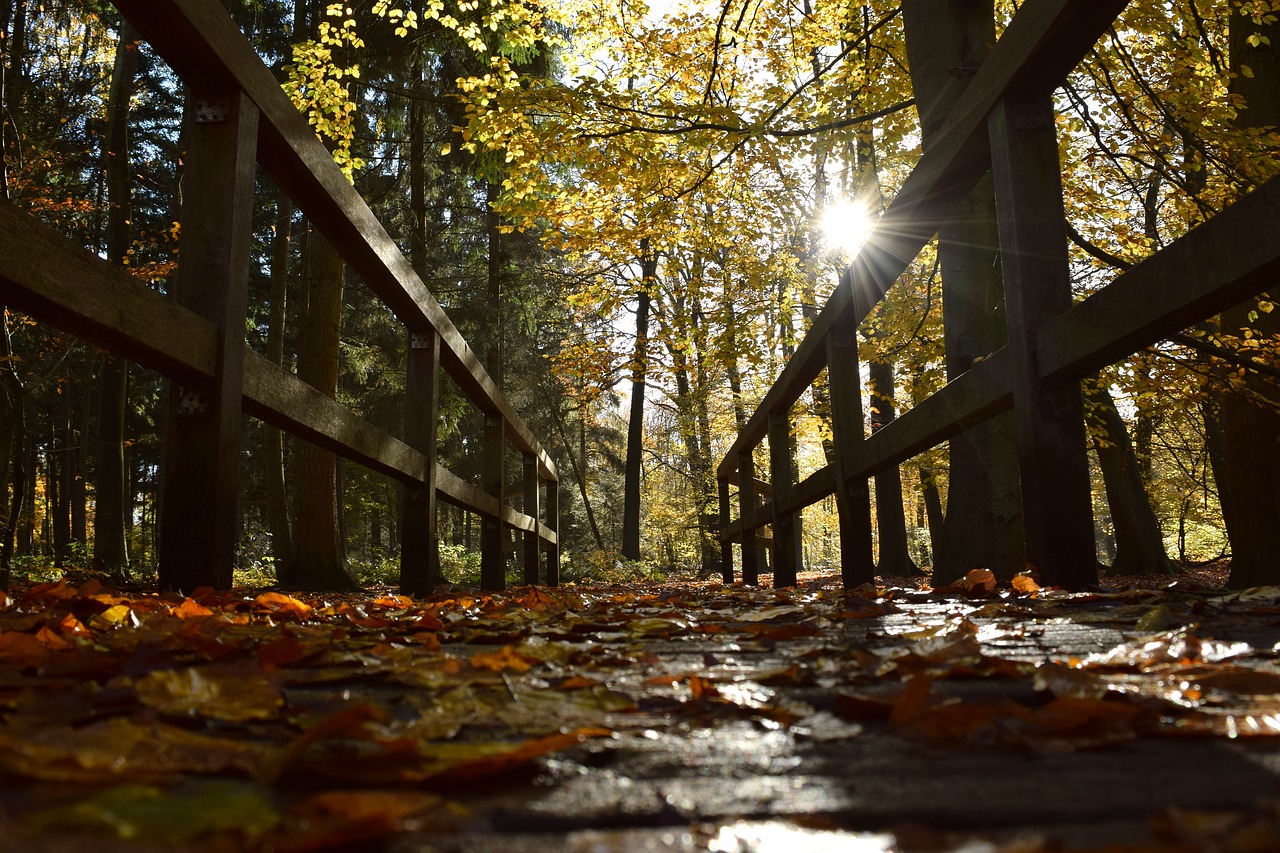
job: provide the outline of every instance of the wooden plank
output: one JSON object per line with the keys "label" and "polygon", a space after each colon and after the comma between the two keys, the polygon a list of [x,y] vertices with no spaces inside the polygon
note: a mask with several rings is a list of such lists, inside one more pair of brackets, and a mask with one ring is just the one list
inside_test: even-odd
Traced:
{"label": "wooden plank", "polygon": [[770,475],[774,493],[771,503],[774,542],[772,551],[773,575],[773,584],[775,588],[794,586],[798,577],[797,553],[799,546],[796,514],[788,508],[794,489],[793,475],[791,426],[788,411],[774,413],[770,416],[768,430],[770,457]]}
{"label": "wooden plank", "polygon": [[992,159],[1005,294],[1015,425],[1019,456],[1027,562],[1040,572],[1042,583],[1079,589],[1098,582],[1083,405],[1079,380],[1073,377],[1041,377],[1033,337],[1041,325],[1071,307],[1071,284],[1054,113],[1051,95],[1022,99],[1005,99],[992,114],[990,128]]}
{"label": "wooden plank", "polygon": [[177,301],[211,323],[214,333],[213,371],[210,377],[169,383],[161,469],[163,498],[159,514],[160,543],[157,578],[161,589],[190,591],[200,586],[231,588],[238,534],[236,512],[240,465],[241,408],[251,231],[256,170],[258,109],[240,92],[193,93],[187,106],[185,134],[187,149],[179,265],[174,288]]}
{"label": "wooden plank", "polygon": [[726,479],[719,479],[718,484],[718,505],[720,534],[722,581],[726,584],[733,583],[734,578],[732,541],[724,538],[723,533],[724,526],[729,523],[732,512],[730,489],[730,482]]}
{"label": "wooden plank", "polygon": [[559,496],[558,483],[553,480],[545,480],[544,484],[546,515],[549,525],[548,533],[552,534],[550,538],[543,536],[546,543],[547,577],[546,582],[548,586],[558,586],[560,582],[560,551],[558,543],[559,521]]}
{"label": "wooden plank", "polygon": [[1280,177],[1267,182],[1243,199],[1117,277],[1110,285],[1044,325],[1035,339],[1043,376],[1085,376],[1274,286],[1280,275]]}
{"label": "wooden plank", "polygon": [[0,200],[0,273],[4,303],[102,348],[173,378],[194,380],[213,375],[216,355],[216,338],[213,325],[160,293],[154,292],[123,270],[110,264],[11,203]]}
{"label": "wooden plank", "polygon": [[[481,559],[481,588],[487,591],[500,591],[506,587],[506,554],[500,521],[498,515],[485,515],[482,520]],[[504,463],[505,457],[504,427],[501,417],[487,414],[484,425],[482,476],[484,491],[501,505],[505,475]]]}
{"label": "wooden plank", "polygon": [[[213,325],[90,252],[9,203],[0,201],[0,275],[6,303],[38,319],[170,377],[196,379],[213,375],[217,346]],[[249,414],[383,474],[405,482],[421,482],[425,476],[425,456],[396,437],[368,423],[247,347],[244,352],[243,410]],[[487,494],[436,465],[438,496],[459,506],[502,517],[504,523],[519,529],[537,529],[543,542],[556,542],[556,529],[535,524],[509,507],[499,508]]]}
{"label": "wooden plank", "polygon": [[753,586],[758,584],[759,558],[757,550],[748,546],[747,541],[755,529],[751,527],[744,527],[751,521],[753,514],[758,511],[758,502],[755,490],[755,468],[751,448],[740,453],[736,466],[739,476],[739,517],[743,526],[742,571],[742,579],[744,584]]}
{"label": "wooden plank", "polygon": [[860,362],[857,350],[856,325],[847,311],[834,326],[826,338],[826,354],[834,451],[834,459],[829,468],[837,505],[842,581],[847,588],[874,582],[875,572],[869,483],[867,477],[854,475],[866,458],[865,426],[861,392]]}
{"label": "wooden plank", "polygon": [[[789,408],[809,387],[825,365],[825,337],[845,312],[854,308],[855,297],[868,310],[877,303],[987,169],[987,117],[1007,88],[1047,95],[1080,60],[1126,4],[1125,0],[1026,0],[971,81],[929,151],[925,152],[887,209],[853,264],[852,274],[842,279],[790,360],[721,462],[716,475],[728,477],[744,448],[753,447],[766,435],[768,413]],[[865,319],[865,311],[854,311],[854,325]]]}
{"label": "wooden plank", "polygon": [[442,336],[442,364],[464,394],[487,414],[501,415],[512,441],[521,451],[536,453],[544,477],[556,478],[556,466],[515,412],[446,314],[320,141],[217,0],[118,0],[115,5],[184,80],[202,85],[241,88],[263,113],[258,157],[269,174],[342,254],[347,263],[410,329],[430,325]]}
{"label": "wooden plank", "polygon": [[421,482],[401,483],[401,536],[399,582],[401,592],[407,595],[428,595],[443,581],[437,532],[437,507],[435,474],[437,463],[438,406],[440,378],[440,338],[433,329],[424,328],[418,332],[409,334],[406,360],[404,434],[406,443],[422,454],[425,477]]}
{"label": "wooden plank", "polygon": [[[539,514],[540,481],[537,460],[533,454],[527,453],[523,455],[523,483],[524,489],[523,510],[526,515],[537,518]],[[532,585],[539,583],[539,572],[540,549],[536,532],[524,532],[524,547],[523,576],[524,583]]]}

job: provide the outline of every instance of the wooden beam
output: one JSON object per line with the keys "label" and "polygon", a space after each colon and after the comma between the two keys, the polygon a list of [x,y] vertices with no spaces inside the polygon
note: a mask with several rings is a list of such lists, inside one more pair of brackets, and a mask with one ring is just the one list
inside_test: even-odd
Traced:
{"label": "wooden beam", "polygon": [[[523,457],[523,512],[536,519],[539,515],[540,482],[537,460],[533,454],[527,452]],[[523,565],[524,571],[523,582],[530,585],[539,583],[540,546],[536,533],[528,531],[523,534],[524,558]]]}
{"label": "wooden beam", "polygon": [[743,449],[757,445],[767,432],[768,413],[789,408],[810,386],[825,364],[825,337],[846,311],[854,311],[853,324],[859,324],[935,233],[954,208],[988,169],[987,116],[1010,87],[1024,94],[1049,94],[1082,58],[1126,4],[1126,0],[1026,0],[973,78],[928,152],[924,153],[883,215],[853,265],[851,273],[841,281],[789,361],[719,465],[716,475],[726,478],[737,463]]}
{"label": "wooden beam", "polygon": [[797,553],[799,549],[798,527],[796,513],[788,508],[794,488],[792,453],[792,435],[788,411],[771,413],[768,427],[770,467],[770,477],[775,491],[770,505],[772,509],[773,545],[773,584],[775,588],[794,586],[797,580]]}
{"label": "wooden beam", "polygon": [[180,259],[174,287],[176,300],[212,324],[214,336],[213,373],[207,378],[169,382],[161,471],[163,497],[159,514],[160,546],[158,574],[161,589],[189,591],[200,586],[231,588],[238,534],[236,512],[239,478],[246,315],[258,121],[258,109],[238,91],[208,90],[191,94],[187,107],[185,137],[187,144]]}
{"label": "wooden beam", "polygon": [[505,421],[511,441],[522,451],[536,454],[544,477],[556,478],[555,466],[523,421],[519,418],[450,319],[346,177],[322,143],[217,0],[116,0],[115,4],[159,54],[186,82],[210,87],[239,88],[256,104],[263,114],[258,158],[268,173],[340,252],[348,265],[383,302],[411,329],[429,325],[441,335],[443,366],[467,397],[488,415],[497,414]]}
{"label": "wooden beam", "polygon": [[546,515],[549,527],[550,537],[544,535],[543,538],[546,543],[547,577],[546,582],[547,586],[558,586],[560,581],[560,551],[558,543],[559,521],[559,500],[558,483],[553,480],[545,480],[544,484]]}
{"label": "wooden beam", "polygon": [[1085,376],[1274,286],[1280,275],[1280,178],[1276,178],[1119,276],[1112,283],[1047,323],[1035,339],[1043,376]]}
{"label": "wooden beam", "polygon": [[726,584],[733,583],[734,578],[732,542],[724,538],[724,527],[730,522],[732,511],[730,488],[730,482],[726,479],[718,479],[718,505],[720,534],[722,581]]}
{"label": "wooden beam", "polygon": [[[501,416],[487,415],[485,419],[483,443],[483,479],[484,491],[501,507],[505,475],[505,433]],[[499,514],[484,516],[482,520],[481,563],[481,588],[487,591],[500,591],[506,587],[506,552]]]}
{"label": "wooden beam", "polygon": [[1034,338],[1040,326],[1071,307],[1071,283],[1052,97],[1047,95],[1004,100],[990,116],[991,150],[1006,305],[1014,414],[1019,457],[1027,562],[1040,572],[1042,583],[1080,589],[1098,583],[1089,471],[1080,382],[1074,377],[1042,378]]}
{"label": "wooden beam", "polygon": [[[6,303],[40,320],[169,377],[196,380],[213,376],[217,356],[217,342],[213,324],[95,255],[8,202],[0,201],[0,276]],[[244,412],[385,475],[407,482],[421,482],[426,478],[425,455],[394,436],[374,426],[246,347],[244,351],[243,408]],[[537,529],[543,542],[556,542],[556,528],[535,524],[509,507],[500,507],[485,493],[436,464],[438,496],[454,504],[501,517],[503,522],[518,529]]]}
{"label": "wooden beam", "polygon": [[867,476],[857,476],[854,472],[863,467],[867,455],[861,391],[860,363],[857,349],[856,326],[847,312],[833,327],[826,339],[826,352],[834,450],[831,477],[837,505],[842,580],[847,588],[874,582],[875,572],[869,484]]}
{"label": "wooden beam", "polygon": [[[751,450],[747,449],[740,454],[735,466],[739,476],[739,513],[741,524],[746,526],[758,509],[758,502],[755,490],[755,467]],[[742,579],[744,584],[753,586],[758,584],[759,556],[756,549],[748,545],[747,540],[755,528],[743,528],[742,567]]]}
{"label": "wooden beam", "polygon": [[425,477],[421,482],[401,483],[401,536],[399,577],[400,591],[407,595],[428,595],[443,581],[437,532],[436,471],[440,358],[440,337],[428,326],[409,335],[406,360],[404,430],[406,443],[422,454]]}

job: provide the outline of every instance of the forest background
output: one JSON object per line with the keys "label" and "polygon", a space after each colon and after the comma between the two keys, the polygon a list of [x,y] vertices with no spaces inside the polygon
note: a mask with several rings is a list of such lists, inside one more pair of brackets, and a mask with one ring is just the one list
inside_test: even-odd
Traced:
{"label": "forest background", "polygon": [[[658,8],[626,0],[361,0],[233,0],[226,5],[546,448],[561,471],[562,579],[719,572],[714,467],[836,283],[839,273],[945,116],[945,108],[1017,8],[1014,2],[742,1]],[[1075,295],[1080,299],[1275,173],[1280,72],[1268,37],[1276,20],[1273,1],[1136,0],[1056,96]],[[1280,523],[1242,519],[1245,506],[1277,510],[1275,467],[1279,313],[1265,296],[1124,361],[1086,382],[1099,560],[1133,574],[1237,557],[1234,582],[1280,573],[1239,559],[1275,547]],[[184,91],[107,2],[2,0],[3,187],[6,197],[163,292],[175,271],[182,181]],[[92,565],[131,581],[154,577],[164,381],[10,310],[0,340],[0,557],[5,569],[36,576],[50,566]],[[373,424],[398,431],[406,342],[394,317],[357,283],[286,199],[263,180],[257,198],[248,344],[312,382],[329,383],[340,400]],[[379,583],[393,576],[400,535],[396,484],[353,464],[317,464],[314,448],[247,420],[239,561],[244,583],[336,586]],[[989,184],[981,185],[861,330],[865,394],[872,430],[1003,344],[1003,298]],[[888,577],[932,566],[936,582],[982,566],[1007,576],[1023,568],[1016,463],[1007,416],[876,478],[874,494],[879,573]],[[478,482],[480,419],[446,383],[442,393],[439,460],[460,476]],[[449,506],[437,518],[447,580],[468,583],[478,575],[479,520]],[[829,407],[822,379],[799,406],[793,452],[799,477],[827,464]],[[803,513],[803,565],[830,569],[838,559],[838,522],[831,498]]]}

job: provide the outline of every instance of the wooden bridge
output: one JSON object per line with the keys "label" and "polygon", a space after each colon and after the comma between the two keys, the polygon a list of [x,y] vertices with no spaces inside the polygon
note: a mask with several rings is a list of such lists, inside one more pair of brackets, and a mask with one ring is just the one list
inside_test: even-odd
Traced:
{"label": "wooden bridge", "polygon": [[[1127,4],[1122,0],[1026,0],[963,92],[936,139],[932,141],[790,360],[718,467],[722,557],[726,577],[732,577],[732,542],[754,542],[759,528],[771,526],[774,585],[795,584],[799,511],[834,493],[840,517],[842,568],[847,585],[874,579],[868,478],[1012,407],[1020,465],[1027,559],[1047,583],[1079,588],[1098,582],[1080,379],[1263,291],[1280,271],[1280,181],[1273,180],[1076,305],[1072,303],[1053,94]],[[865,437],[856,339],[859,326],[979,180],[990,171],[994,177],[1009,343],[869,437]],[[790,409],[826,368],[830,392],[834,461],[797,483],[790,460]],[[768,437],[770,484],[758,481],[753,450]],[[742,548],[742,578],[753,584],[759,572],[757,548]],[[735,485],[739,513],[732,520]]]}
{"label": "wooden bridge", "polygon": [[[115,5],[189,87],[191,103],[176,296],[167,298],[8,203],[0,204],[0,301],[170,378],[159,557],[161,587],[189,590],[201,585],[231,587],[242,411],[404,483],[400,583],[405,592],[426,593],[439,573],[435,523],[437,500],[444,500],[483,516],[481,583],[490,590],[506,584],[502,525],[522,531],[524,581],[558,583],[558,492],[555,466],[421,280],[217,0],[119,0]],[[258,165],[292,199],[366,285],[403,323],[408,342],[404,433],[394,437],[244,346],[250,255],[250,221]],[[442,369],[484,416],[483,489],[461,479],[437,463],[438,385]],[[508,442],[524,457],[517,506],[512,506],[504,459]]]}
{"label": "wooden bridge", "polygon": [[[179,277],[197,275],[202,285],[165,298],[12,206],[0,203],[0,272],[4,302],[173,379],[160,560],[163,586],[230,585],[240,416],[243,411],[401,481],[405,485],[401,585],[410,593],[427,590],[438,562],[433,523],[437,499],[483,515],[482,583],[491,589],[504,585],[503,525],[523,532],[524,580],[557,583],[558,519],[556,469],[444,312],[216,0],[114,0],[116,5],[189,86],[200,116],[191,124]],[[1049,583],[1078,587],[1097,581],[1080,378],[1264,290],[1280,267],[1280,182],[1272,181],[1078,304],[1072,304],[1052,94],[1126,5],[1122,0],[1027,0],[976,74],[790,360],[718,468],[724,572],[733,578],[732,546],[771,526],[775,586],[795,583],[797,516],[803,508],[834,493],[841,518],[841,559],[847,584],[873,578],[868,478],[1011,407],[1017,427],[1028,560]],[[404,325],[408,346],[404,435],[388,435],[244,346],[252,196],[259,165],[338,250],[348,265]],[[856,340],[859,326],[976,183],[989,171],[995,179],[1009,344],[869,437],[865,437]],[[442,369],[485,416],[483,488],[464,482],[436,461],[438,379]],[[825,369],[829,377],[834,461],[797,483],[789,458],[790,409]],[[509,442],[524,458],[516,507],[503,499],[510,491],[503,459]],[[753,452],[768,437],[770,484],[758,481]],[[756,548],[744,548],[740,576],[753,584],[759,573]]]}

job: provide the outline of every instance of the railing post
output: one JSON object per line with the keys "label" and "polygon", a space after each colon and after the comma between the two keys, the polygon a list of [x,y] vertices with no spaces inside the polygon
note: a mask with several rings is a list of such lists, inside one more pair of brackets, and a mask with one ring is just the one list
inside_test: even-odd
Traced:
{"label": "railing post", "polygon": [[401,484],[401,527],[400,588],[402,593],[410,595],[426,595],[442,582],[436,521],[436,480],[438,401],[441,338],[432,328],[419,333],[410,333],[406,364],[404,434],[406,442],[424,455],[424,478],[421,484]]}
{"label": "railing post", "polygon": [[1034,339],[1039,327],[1072,306],[1065,220],[1052,98],[1047,95],[1030,99],[1005,98],[990,115],[989,126],[1007,314],[1015,424],[1019,455],[1028,564],[1040,571],[1044,583],[1078,588],[1098,583],[1089,474],[1080,382],[1076,377],[1041,379]]}
{"label": "railing post", "polygon": [[212,381],[170,381],[164,441],[162,504],[160,511],[159,587],[189,591],[200,585],[231,587],[237,538],[236,513],[242,416],[244,337],[257,145],[258,110],[242,91],[206,96],[193,96],[188,108],[186,169],[181,217],[181,254],[174,290],[177,301],[213,323],[217,331],[217,352]]}
{"label": "railing post", "polygon": [[874,582],[875,573],[868,478],[851,474],[859,469],[865,437],[861,390],[860,364],[857,350],[856,329],[851,312],[845,311],[836,321],[826,340],[828,374],[836,479],[836,498],[839,526],[842,581],[846,588]]}
{"label": "railing post", "polygon": [[[524,513],[534,518],[535,522],[540,521],[539,502],[539,481],[538,458],[532,453],[524,453],[523,458]],[[537,584],[539,580],[540,542],[536,525],[535,531],[523,533],[524,557],[524,584]]]}
{"label": "railing post", "polygon": [[789,499],[794,488],[794,480],[791,447],[791,427],[788,412],[771,412],[768,421],[770,475],[772,490],[772,517],[773,539],[772,553],[773,573],[773,587],[778,588],[796,585],[798,565],[797,553],[799,545],[795,512],[780,512],[780,504]]}
{"label": "railing post", "polygon": [[758,505],[758,501],[755,480],[755,465],[752,451],[748,449],[740,452],[738,464],[739,492],[739,514],[743,525],[742,534],[742,565],[743,583],[751,586],[758,585],[759,558],[756,543],[757,532],[755,528],[747,528],[746,524],[749,516],[753,515]]}
{"label": "railing post", "polygon": [[546,546],[546,585],[551,586],[559,586],[560,553],[559,542],[559,518],[558,481],[548,479],[545,483],[545,506],[546,524],[556,536],[556,540]]}
{"label": "railing post", "polygon": [[[497,591],[506,588],[506,570],[501,517],[484,514],[481,542],[481,587],[487,591]],[[501,506],[503,501],[504,469],[504,426],[502,417],[496,414],[485,416],[485,427],[483,449],[483,483],[485,491]]]}
{"label": "railing post", "polygon": [[[718,496],[719,526],[721,530],[727,525],[731,515],[731,509],[729,483],[728,479],[718,479]],[[726,538],[721,533],[721,541],[722,579],[725,584],[732,584],[734,578],[732,541]]]}

